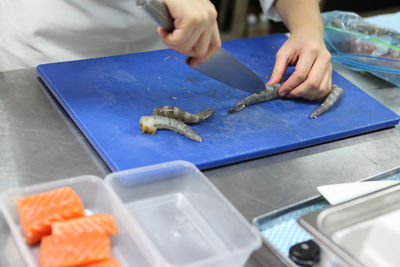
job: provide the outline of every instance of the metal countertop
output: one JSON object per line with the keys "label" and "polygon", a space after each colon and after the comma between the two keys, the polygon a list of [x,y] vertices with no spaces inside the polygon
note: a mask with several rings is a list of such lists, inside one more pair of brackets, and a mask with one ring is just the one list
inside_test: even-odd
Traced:
{"label": "metal countertop", "polygon": [[[400,133],[399,126],[280,154],[207,170],[203,172],[210,180],[250,222],[255,217],[313,197],[318,194],[316,187],[325,184],[355,181],[369,177],[400,166]],[[107,167],[59,105],[43,86],[36,74],[36,69],[24,69],[0,73],[0,192],[19,186],[24,186],[59,179],[87,174],[91,174],[103,177],[110,172]],[[367,73],[363,74],[350,71],[335,65],[335,70],[395,112],[400,114],[400,89]],[[3,254],[0,258],[0,266],[25,266],[17,250],[4,217],[0,214],[0,248]],[[267,247],[263,246],[251,256],[245,267],[270,266],[282,266],[279,260]]]}

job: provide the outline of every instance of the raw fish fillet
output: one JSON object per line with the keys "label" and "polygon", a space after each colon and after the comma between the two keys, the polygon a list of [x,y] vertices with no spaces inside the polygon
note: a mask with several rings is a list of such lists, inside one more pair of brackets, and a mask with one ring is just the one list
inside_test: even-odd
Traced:
{"label": "raw fish fillet", "polygon": [[108,259],[110,258],[110,246],[111,242],[109,236],[99,233],[83,233],[77,236],[61,237],[51,235],[43,237],[41,243],[39,253],[39,263],[41,267],[63,267],[80,266]]}
{"label": "raw fish fillet", "polygon": [[109,258],[111,259],[101,261],[99,262],[94,263],[87,265],[81,266],[84,267],[120,267],[120,265],[117,259],[113,258]]}
{"label": "raw fish fillet", "polygon": [[97,232],[109,235],[113,234],[117,234],[117,228],[115,224],[114,220],[112,216],[108,214],[98,214],[94,215],[81,217],[64,221],[56,222],[52,224],[52,235],[63,237],[68,236],[74,235],[78,235],[84,232],[90,233],[91,232]]}
{"label": "raw fish fillet", "polygon": [[84,208],[78,195],[69,187],[64,187],[55,190],[26,197],[18,200],[16,204],[21,224],[25,239],[28,244],[33,244],[39,241],[42,237],[51,233],[51,225],[53,222],[65,220],[82,216],[84,215]]}

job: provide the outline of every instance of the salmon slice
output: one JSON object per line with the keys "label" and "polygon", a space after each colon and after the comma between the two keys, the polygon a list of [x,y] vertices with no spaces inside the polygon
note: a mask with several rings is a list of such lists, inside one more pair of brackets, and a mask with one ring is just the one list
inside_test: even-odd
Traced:
{"label": "salmon slice", "polygon": [[51,235],[43,237],[41,243],[39,253],[39,263],[41,267],[63,267],[80,266],[108,259],[110,258],[110,248],[111,242],[109,236],[99,233],[84,233],[75,236],[63,237],[55,236]]}
{"label": "salmon slice", "polygon": [[52,229],[52,235],[54,235],[62,237],[74,235],[78,235],[84,232],[90,233],[91,232],[97,232],[109,235],[113,234],[117,234],[117,228],[115,224],[114,220],[112,216],[108,214],[98,214],[94,215],[81,217],[64,221],[58,222],[53,223],[51,227]]}
{"label": "salmon slice", "polygon": [[20,221],[26,242],[29,244],[33,244],[39,241],[42,237],[51,233],[51,223],[78,217],[84,216],[84,208],[78,195],[69,187],[64,187],[51,191],[37,194],[20,199],[16,202]]}
{"label": "salmon slice", "polygon": [[114,258],[109,258],[111,259],[100,261],[101,262],[96,262],[91,264],[82,266],[83,267],[120,267],[119,261],[118,260]]}

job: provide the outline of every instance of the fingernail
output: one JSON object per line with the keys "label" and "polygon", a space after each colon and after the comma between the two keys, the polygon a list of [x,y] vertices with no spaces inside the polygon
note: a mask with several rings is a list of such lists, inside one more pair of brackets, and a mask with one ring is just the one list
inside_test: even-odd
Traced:
{"label": "fingernail", "polygon": [[195,68],[198,64],[198,61],[196,60],[192,60],[189,65],[191,68]]}
{"label": "fingernail", "polygon": [[192,63],[193,58],[192,57],[188,57],[185,59],[185,63],[189,65],[190,65],[191,61]]}

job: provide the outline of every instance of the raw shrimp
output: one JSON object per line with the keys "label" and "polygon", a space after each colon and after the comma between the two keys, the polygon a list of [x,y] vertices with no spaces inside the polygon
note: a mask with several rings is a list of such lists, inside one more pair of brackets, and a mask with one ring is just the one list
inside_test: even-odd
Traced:
{"label": "raw shrimp", "polygon": [[245,108],[246,106],[271,100],[274,99],[279,98],[279,96],[278,91],[281,85],[281,84],[277,83],[270,86],[266,86],[265,89],[255,94],[253,94],[249,96],[238,102],[234,108],[228,111],[230,113],[234,113],[239,111]]}
{"label": "raw shrimp", "polygon": [[[279,87],[280,89],[281,84],[277,83],[267,87],[259,93],[253,94],[249,96],[238,102],[234,108],[228,111],[230,113],[238,112],[246,107],[246,106],[267,101],[278,98],[280,97],[278,93]],[[313,119],[322,114],[331,108],[337,101],[343,93],[343,89],[334,84],[333,84],[330,92],[327,96],[323,102],[309,117]]]}
{"label": "raw shrimp", "polygon": [[333,106],[343,93],[343,89],[334,84],[333,83],[331,91],[320,106],[310,115],[310,118],[313,119],[330,109]]}
{"label": "raw shrimp", "polygon": [[157,129],[165,129],[173,131],[181,134],[192,140],[199,142],[202,142],[202,139],[200,135],[196,133],[196,132],[183,122],[176,119],[157,115],[151,116],[142,116],[139,125],[141,130],[143,134],[148,132],[152,135],[156,134]]}
{"label": "raw shrimp", "polygon": [[196,114],[190,113],[180,108],[172,106],[161,106],[156,108],[155,108],[153,112],[153,115],[158,115],[173,118],[181,121],[185,123],[197,123],[202,121],[206,119],[212,115],[214,111],[212,108],[209,108],[204,111],[200,112]]}

